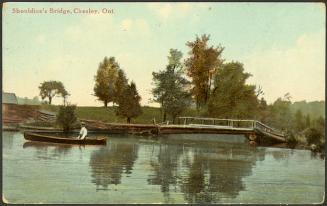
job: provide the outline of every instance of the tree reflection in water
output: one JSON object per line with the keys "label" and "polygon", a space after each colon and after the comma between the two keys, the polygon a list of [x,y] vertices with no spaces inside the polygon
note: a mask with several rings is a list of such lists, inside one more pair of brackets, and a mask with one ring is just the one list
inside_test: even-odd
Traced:
{"label": "tree reflection in water", "polygon": [[121,178],[123,173],[130,174],[132,170],[135,160],[137,159],[138,147],[136,144],[130,143],[118,143],[112,142],[106,147],[104,147],[92,153],[90,159],[90,163],[92,175],[92,183],[96,184],[97,190],[107,190],[110,184],[114,184],[116,185],[121,183]]}
{"label": "tree reflection in water", "polygon": [[153,169],[155,175],[151,175],[148,179],[148,183],[152,185],[160,185],[161,187],[161,192],[163,193],[165,200],[165,202],[171,202],[170,196],[169,193],[170,189],[170,185],[176,186],[175,187],[175,192],[176,190],[177,179],[178,173],[177,171],[178,167],[178,161],[180,156],[183,152],[184,151],[180,149],[180,146],[174,145],[161,145],[160,143],[159,147],[159,151],[156,160],[151,159],[150,164]]}
{"label": "tree reflection in water", "polygon": [[64,144],[59,144],[42,142],[38,142],[28,141],[23,144],[23,149],[32,148],[36,149],[35,156],[39,159],[53,159],[62,158],[69,154],[71,151],[72,145]]}
{"label": "tree reflection in water", "polygon": [[242,181],[243,177],[251,175],[253,166],[259,161],[264,160],[264,148],[258,149],[252,148],[245,144],[227,143],[218,143],[220,144],[211,143],[207,144],[197,143],[186,147],[178,145],[161,145],[158,151],[157,158],[151,162],[154,174],[149,176],[148,183],[154,185],[160,185],[165,198],[165,202],[169,203],[173,202],[169,194],[170,186],[174,186],[175,191],[177,187],[184,195],[185,200],[190,203],[210,203],[219,202],[220,199],[225,197],[230,198],[235,198],[241,191],[246,189]]}

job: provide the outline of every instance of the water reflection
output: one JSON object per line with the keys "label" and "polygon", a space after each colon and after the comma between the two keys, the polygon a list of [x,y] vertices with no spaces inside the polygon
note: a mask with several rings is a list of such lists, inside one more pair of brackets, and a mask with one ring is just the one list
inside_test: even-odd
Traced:
{"label": "water reflection", "polygon": [[[13,133],[9,133],[3,140],[5,168],[4,172],[5,184],[4,190],[8,197],[22,203],[40,201],[66,203],[150,203],[158,202],[171,203],[231,203],[235,202],[274,203],[278,202],[287,203],[294,202],[298,203],[319,202],[324,195],[324,167],[325,163],[318,157],[310,156],[310,151],[274,148],[254,147],[249,146],[243,139],[239,140],[235,137],[216,140],[208,136],[200,141],[194,141],[200,138],[188,136],[160,137],[153,139],[148,139],[141,137],[136,138],[126,135],[110,135],[106,146],[77,146],[35,142],[25,142],[23,135],[11,137]],[[37,196],[50,198],[46,200],[36,200]],[[17,164],[18,160],[26,164]],[[39,185],[32,188],[28,185]],[[58,193],[50,191],[63,191]],[[12,145],[13,149],[8,149]]]}
{"label": "water reflection", "polygon": [[66,144],[55,144],[43,142],[38,142],[28,141],[23,144],[23,148],[26,149],[35,149],[35,156],[39,159],[53,159],[62,158],[68,155],[71,151],[72,145]]}
{"label": "water reflection", "polygon": [[178,161],[182,153],[183,155],[183,150],[181,150],[180,146],[172,145],[160,144],[159,147],[157,157],[156,159],[151,158],[150,164],[153,169],[154,174],[149,176],[148,183],[152,185],[160,185],[161,191],[163,194],[166,202],[171,202],[170,195],[170,186],[174,186],[174,191],[176,192],[177,179],[179,178],[177,168],[178,170]]}
{"label": "water reflection", "polygon": [[2,140],[3,144],[3,149],[8,148],[8,149],[12,149],[13,145],[14,135],[17,133],[13,132],[9,132],[3,131],[2,136],[3,136]]}
{"label": "water reflection", "polygon": [[135,160],[137,159],[138,145],[131,143],[125,142],[127,143],[121,142],[123,143],[110,142],[107,147],[104,147],[91,153],[90,161],[92,181],[96,186],[97,190],[107,190],[110,184],[114,184],[116,185],[121,183],[122,173],[131,174]]}
{"label": "water reflection", "polygon": [[179,189],[184,195],[185,200],[190,203],[204,203],[219,202],[220,198],[225,197],[234,198],[242,191],[246,189],[242,181],[243,177],[251,175],[253,168],[257,161],[263,161],[265,156],[264,148],[258,149],[249,147],[246,143],[231,143],[225,142],[216,143],[212,142],[208,143],[188,141],[184,141],[184,145],[176,145],[166,140],[165,144],[160,145],[157,151],[157,158],[151,161],[151,165],[154,173],[150,175],[148,179],[148,184],[160,185],[161,191],[164,195],[166,204],[173,201],[170,197],[170,191],[172,188],[174,193]]}

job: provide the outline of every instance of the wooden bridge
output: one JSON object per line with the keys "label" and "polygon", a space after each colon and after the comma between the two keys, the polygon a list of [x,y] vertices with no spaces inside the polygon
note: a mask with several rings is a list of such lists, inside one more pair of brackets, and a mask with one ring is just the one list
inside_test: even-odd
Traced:
{"label": "wooden bridge", "polygon": [[203,133],[238,134],[243,134],[247,136],[250,140],[259,143],[286,142],[285,134],[258,121],[254,120],[247,120],[225,119],[210,118],[192,117],[177,117],[177,124],[169,124],[169,122],[160,125],[160,133]]}

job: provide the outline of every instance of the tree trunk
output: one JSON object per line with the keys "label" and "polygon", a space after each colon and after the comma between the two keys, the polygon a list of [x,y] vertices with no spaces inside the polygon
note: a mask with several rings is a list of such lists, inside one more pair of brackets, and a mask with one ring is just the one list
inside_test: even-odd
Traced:
{"label": "tree trunk", "polygon": [[106,108],[108,104],[107,100],[104,100],[104,105]]}
{"label": "tree trunk", "polygon": [[127,117],[127,123],[130,124],[131,122],[131,118],[129,117]]}
{"label": "tree trunk", "polygon": [[52,99],[51,95],[50,97],[49,95],[49,105],[51,105]]}

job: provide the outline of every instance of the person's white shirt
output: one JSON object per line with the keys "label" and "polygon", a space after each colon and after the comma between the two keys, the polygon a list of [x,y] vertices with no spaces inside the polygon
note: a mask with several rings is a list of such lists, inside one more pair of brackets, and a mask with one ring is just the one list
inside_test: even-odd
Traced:
{"label": "person's white shirt", "polygon": [[79,134],[79,138],[81,139],[85,139],[85,138],[87,135],[87,130],[84,125],[83,127],[82,125],[82,127]]}

